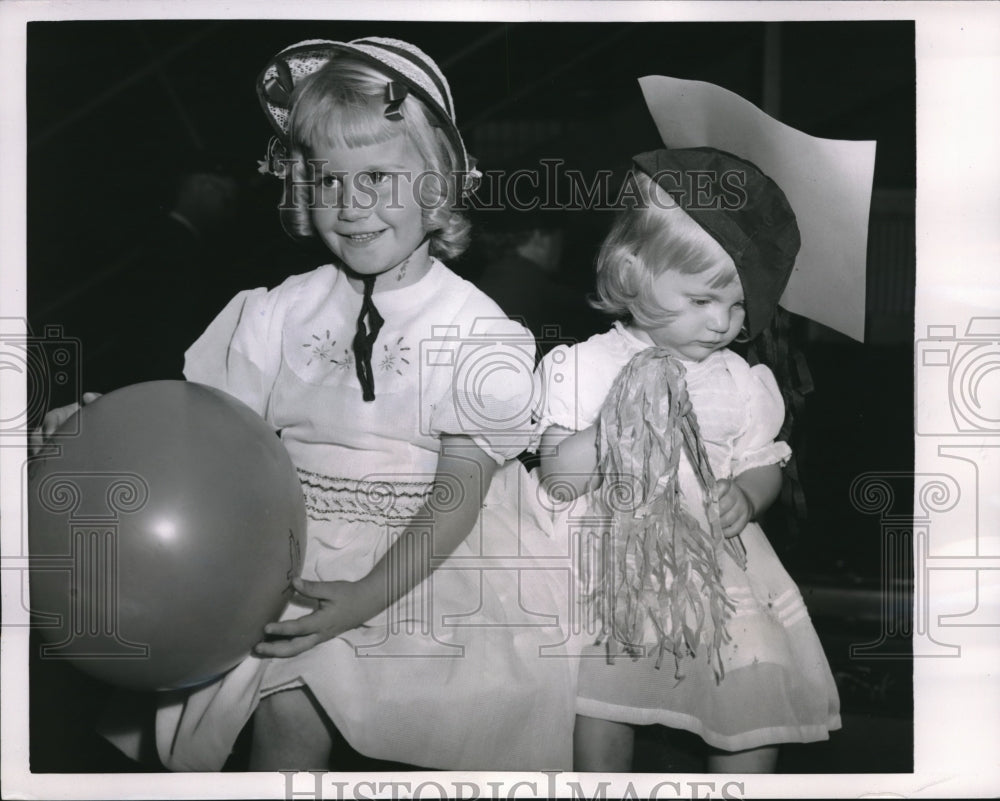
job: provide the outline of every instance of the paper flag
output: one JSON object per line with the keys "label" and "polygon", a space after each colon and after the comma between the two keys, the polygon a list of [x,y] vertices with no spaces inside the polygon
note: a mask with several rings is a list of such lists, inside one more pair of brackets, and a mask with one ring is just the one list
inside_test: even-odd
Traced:
{"label": "paper flag", "polygon": [[803,243],[781,302],[783,307],[863,342],[865,325],[866,251],[876,143],[815,138],[777,121],[740,96],[713,84],[651,75],[639,80],[645,99],[663,141],[668,148],[711,146],[752,161],[783,189],[796,215]]}

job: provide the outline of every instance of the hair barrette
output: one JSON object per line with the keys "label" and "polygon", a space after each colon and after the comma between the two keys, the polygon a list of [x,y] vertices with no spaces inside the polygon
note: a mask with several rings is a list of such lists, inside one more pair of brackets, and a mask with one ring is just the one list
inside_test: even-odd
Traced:
{"label": "hair barrette", "polygon": [[462,186],[463,193],[470,194],[476,191],[480,185],[483,177],[483,173],[478,167],[478,162],[476,158],[471,156],[467,156],[468,162],[468,171],[464,174]]}
{"label": "hair barrette", "polygon": [[386,84],[384,99],[387,104],[384,115],[387,119],[395,121],[402,120],[403,116],[401,109],[401,105],[408,95],[409,91],[406,85],[400,82],[392,81]]}

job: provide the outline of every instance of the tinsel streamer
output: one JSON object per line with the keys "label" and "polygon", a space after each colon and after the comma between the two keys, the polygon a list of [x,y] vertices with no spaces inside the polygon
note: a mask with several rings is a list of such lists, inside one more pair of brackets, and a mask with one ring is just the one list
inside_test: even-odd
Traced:
{"label": "tinsel streamer", "polygon": [[[729,638],[725,627],[734,606],[722,583],[721,558],[726,547],[738,564],[744,564],[743,544],[725,540],[720,523],[716,485],[694,417],[681,415],[680,390],[685,368],[664,349],[649,348],[636,355],[618,375],[599,414],[598,431],[599,468],[604,482],[593,498],[599,514],[610,521],[610,545],[589,599],[607,615],[605,634],[610,659],[619,645],[629,654],[639,655],[647,644],[644,634],[649,620],[655,633],[659,667],[666,651],[676,656],[678,678],[683,678],[682,658],[704,653],[719,680],[724,676],[720,648]],[[677,476],[681,448],[686,448],[704,494],[710,529],[707,533],[683,504]]]}

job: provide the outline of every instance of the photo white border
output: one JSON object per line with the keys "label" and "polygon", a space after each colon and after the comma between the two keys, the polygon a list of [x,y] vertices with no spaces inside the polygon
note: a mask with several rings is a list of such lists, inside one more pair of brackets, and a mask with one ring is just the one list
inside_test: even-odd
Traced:
{"label": "photo white border", "polygon": [[[971,317],[996,317],[1000,308],[1000,119],[1000,5],[990,2],[434,2],[314,2],[281,5],[280,19],[352,19],[432,21],[758,21],[915,20],[917,71],[917,339],[932,325],[954,325],[960,335]],[[978,606],[976,625],[935,635],[962,647],[960,659],[914,659],[914,774],[785,775],[726,777],[702,774],[613,777],[565,774],[380,774],[361,792],[368,797],[390,797],[393,781],[410,782],[411,792],[422,776],[454,792],[524,798],[547,796],[552,787],[567,795],[574,780],[592,798],[601,779],[611,781],[609,796],[632,787],[639,798],[665,779],[680,782],[689,794],[660,797],[707,797],[704,783],[715,780],[715,798],[729,781],[742,782],[738,797],[991,797],[1000,789],[1000,685],[997,678],[1000,650],[997,574],[1000,562],[985,534],[1000,530],[1000,510],[994,493],[978,499],[971,532],[966,525],[949,528],[947,515],[937,520],[935,552],[959,557],[985,584],[971,584],[962,571],[941,569],[923,599],[935,614],[952,614]],[[263,19],[276,17],[273,2],[71,0],[67,2],[0,2],[0,48],[4,79],[0,136],[0,280],[0,320],[25,320],[25,24],[31,20],[81,19],[204,18]],[[285,798],[286,778],[280,774],[195,774],[33,775],[28,772],[27,629],[6,626],[0,639],[2,702],[0,706],[0,777],[6,798]],[[23,447],[0,447],[0,534],[4,555],[21,554],[25,540],[20,478],[24,457]],[[966,498],[980,495],[997,465],[989,435],[961,441],[981,448],[983,463],[959,476]],[[940,449],[952,439],[917,436],[915,472],[932,474],[947,468]],[[24,379],[0,370],[0,400],[7,409],[25,407]],[[22,609],[5,578],[3,602],[5,624]],[[336,798],[341,775],[324,775],[322,798]],[[298,799],[312,797],[306,776],[298,776],[295,785]],[[917,397],[931,379],[917,370]],[[421,797],[435,797],[433,785],[426,785]],[[356,797],[343,784],[341,798]],[[456,791],[455,781],[473,782]]]}

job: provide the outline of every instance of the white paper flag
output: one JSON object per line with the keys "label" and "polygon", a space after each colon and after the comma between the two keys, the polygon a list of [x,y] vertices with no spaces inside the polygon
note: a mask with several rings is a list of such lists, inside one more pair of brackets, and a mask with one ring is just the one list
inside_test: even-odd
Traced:
{"label": "white paper flag", "polygon": [[788,310],[816,321],[863,342],[865,318],[866,250],[876,142],[835,140],[812,137],[774,119],[743,98],[714,84],[650,75],[639,80],[647,105],[667,148],[711,146],[752,161],[782,188],[795,212],[803,243],[780,304]]}

